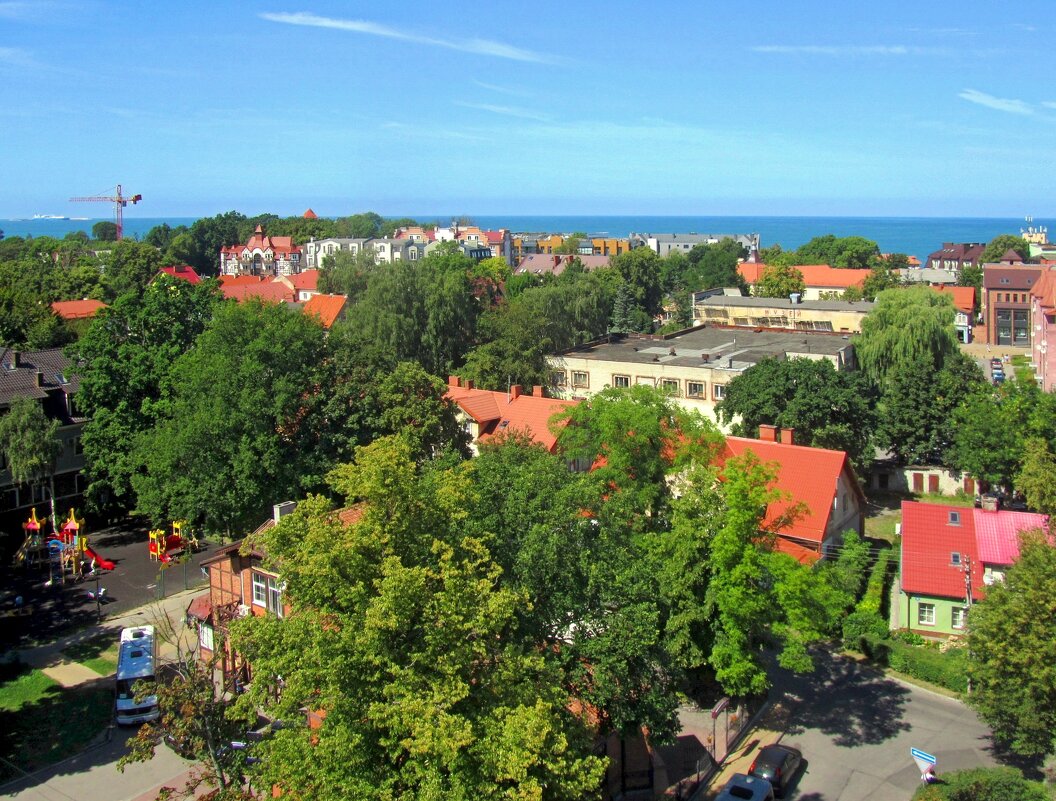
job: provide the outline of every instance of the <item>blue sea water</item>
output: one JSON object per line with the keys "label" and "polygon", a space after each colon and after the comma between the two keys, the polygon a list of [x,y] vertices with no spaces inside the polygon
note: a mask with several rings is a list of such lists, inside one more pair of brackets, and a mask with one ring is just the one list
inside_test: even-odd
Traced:
{"label": "blue sea water", "polygon": [[[725,234],[759,233],[764,247],[779,243],[784,249],[794,249],[816,236],[831,234],[838,236],[858,235],[877,242],[883,252],[899,252],[924,258],[944,242],[986,242],[1000,234],[1019,234],[1026,223],[1018,218],[862,217],[706,216],[503,216],[471,215],[475,223],[489,229],[505,227],[518,232],[582,232],[623,238],[632,232]],[[0,220],[0,228],[6,236],[51,236],[60,238],[70,231],[89,231],[98,219],[76,220],[35,220]],[[153,227],[164,222],[171,226],[190,225],[195,218],[125,217],[126,236],[141,238]],[[409,214],[419,220],[449,222],[455,215]],[[1033,220],[1033,226],[1051,226],[1054,220]]]}

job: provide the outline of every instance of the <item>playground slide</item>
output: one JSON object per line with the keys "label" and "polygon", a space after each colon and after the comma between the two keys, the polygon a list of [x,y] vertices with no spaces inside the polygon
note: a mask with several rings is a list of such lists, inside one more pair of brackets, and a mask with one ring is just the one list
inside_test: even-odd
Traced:
{"label": "playground slide", "polygon": [[90,560],[94,560],[96,564],[100,569],[107,570],[112,570],[116,567],[113,561],[105,559],[92,550],[90,547],[85,547],[84,552],[85,557]]}

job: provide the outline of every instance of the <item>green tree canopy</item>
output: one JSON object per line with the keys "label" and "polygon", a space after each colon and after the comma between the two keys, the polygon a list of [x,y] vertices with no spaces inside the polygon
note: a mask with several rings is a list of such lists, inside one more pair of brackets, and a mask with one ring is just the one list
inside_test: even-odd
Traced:
{"label": "green tree canopy", "polygon": [[801,358],[782,360],[763,359],[735,378],[727,386],[725,397],[716,407],[717,416],[738,436],[757,437],[760,425],[766,424],[795,429],[798,444],[845,450],[859,470],[871,461],[873,432],[876,426],[870,388],[860,373],[838,372],[830,361]]}
{"label": "green tree canopy", "polygon": [[795,254],[795,264],[827,264],[836,268],[867,269],[874,266],[881,253],[877,243],[859,236],[837,237],[830,234],[813,238],[798,249]]}
{"label": "green tree canopy", "polygon": [[861,333],[854,340],[858,360],[865,374],[879,386],[883,386],[893,368],[924,360],[937,370],[958,347],[954,323],[955,311],[950,297],[926,287],[910,287],[903,289],[882,291],[876,298],[876,306],[863,320]]}
{"label": "green tree canopy", "polygon": [[[358,450],[356,462],[334,473],[334,488],[364,505],[363,519],[346,528],[321,498],[310,499],[265,535],[264,545],[274,564],[281,566],[291,611],[285,619],[247,618],[235,623],[235,644],[252,662],[258,677],[242,703],[284,720],[295,720],[306,707],[322,717],[320,728],[285,727],[259,745],[258,783],[297,797],[387,799],[398,797],[468,799],[579,799],[598,787],[604,762],[589,753],[590,736],[582,720],[569,712],[568,697],[544,654],[515,635],[516,613],[525,601],[523,594],[500,584],[500,571],[481,539],[464,533],[462,523],[476,505],[463,467],[418,474],[405,443],[390,437]],[[271,693],[267,676],[283,676],[283,693]]]}
{"label": "green tree canopy", "polygon": [[103,220],[96,223],[92,226],[92,239],[101,242],[115,242],[117,239],[117,227],[115,222]]}
{"label": "green tree canopy", "polygon": [[60,425],[58,420],[48,418],[39,400],[35,398],[16,398],[11,403],[7,412],[0,416],[0,452],[6,460],[6,467],[16,485],[26,484],[45,488],[48,492],[53,530],[58,531],[55,502],[54,474],[56,461],[61,451],[61,444],[57,436]]}
{"label": "green tree canopy", "polygon": [[162,384],[173,362],[188,351],[211,318],[219,297],[214,281],[195,285],[163,274],[140,295],[127,294],[98,314],[85,334],[71,349],[71,355],[77,360],[80,385],[76,400],[88,417],[82,440],[88,481],[87,496],[92,507],[128,510],[135,506],[131,478],[143,467],[134,446],[137,438],[151,428],[155,419],[154,405],[162,399]]}
{"label": "green tree canopy", "polygon": [[1002,234],[993,238],[984,249],[979,259],[979,264],[998,263],[1010,249],[1016,252],[1023,262],[1030,261],[1030,246],[1022,237],[1009,234]]}
{"label": "green tree canopy", "polygon": [[791,265],[775,264],[769,264],[763,270],[761,275],[754,288],[754,295],[762,297],[787,298],[794,293],[802,293],[806,286],[802,272]]}
{"label": "green tree canopy", "polygon": [[986,599],[972,606],[968,619],[968,670],[973,689],[967,700],[992,728],[996,737],[1007,742],[1014,752],[1030,756],[1056,753],[1056,615],[1052,613],[1056,589],[1056,550],[1043,532],[1022,535],[1019,560],[1005,572],[1005,582],[996,582],[988,587]]}

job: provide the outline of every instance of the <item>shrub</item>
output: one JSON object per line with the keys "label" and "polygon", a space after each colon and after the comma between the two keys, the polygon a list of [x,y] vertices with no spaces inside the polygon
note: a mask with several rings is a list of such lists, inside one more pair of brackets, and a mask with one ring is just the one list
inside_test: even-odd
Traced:
{"label": "shrub", "polygon": [[870,612],[879,615],[882,608],[888,570],[893,553],[890,548],[880,553],[871,571],[864,595],[856,608],[856,612]]}
{"label": "shrub", "polygon": [[863,638],[878,640],[883,639],[888,633],[888,625],[878,613],[860,610],[856,610],[845,618],[843,624],[843,640],[846,647],[855,648],[866,652],[861,644]]}
{"label": "shrub", "polygon": [[1041,783],[1027,780],[1018,770],[1008,767],[978,768],[941,774],[941,783],[922,787],[913,795],[913,801],[1046,801],[1048,797]]}
{"label": "shrub", "polygon": [[892,633],[892,639],[911,645],[918,646],[925,646],[927,642],[924,637],[908,629],[901,629]]}
{"label": "shrub", "polygon": [[953,649],[946,653],[942,653],[935,648],[915,646],[894,640],[863,636],[861,639],[862,651],[876,662],[911,677],[937,685],[958,693],[965,692],[967,688],[965,649]]}

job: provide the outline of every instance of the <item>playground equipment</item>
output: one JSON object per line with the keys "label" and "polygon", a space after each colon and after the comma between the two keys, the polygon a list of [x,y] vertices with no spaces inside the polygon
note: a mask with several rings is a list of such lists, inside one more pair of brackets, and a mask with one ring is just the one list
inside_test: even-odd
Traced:
{"label": "playground equipment", "polygon": [[31,516],[22,526],[25,533],[25,540],[21,547],[17,550],[14,556],[14,562],[15,566],[42,564],[47,560],[47,545],[41,534],[41,524],[36,515],[35,506],[31,511]]}
{"label": "playground equipment", "polygon": [[172,522],[172,534],[167,534],[161,529],[155,529],[149,532],[148,548],[151,559],[164,563],[168,563],[172,560],[173,556],[189,550],[193,551],[198,549],[199,544],[196,536],[189,530],[185,532],[186,521],[179,520]]}
{"label": "playground equipment", "polygon": [[[78,521],[75,516],[75,510],[71,508],[67,519],[58,533],[46,542],[52,561],[52,582],[57,568],[60,581],[64,581],[68,573],[72,579],[94,574],[98,569],[113,570],[115,563],[100,556],[89,545],[87,536],[81,531],[83,521]],[[89,570],[85,569],[87,561]]]}

